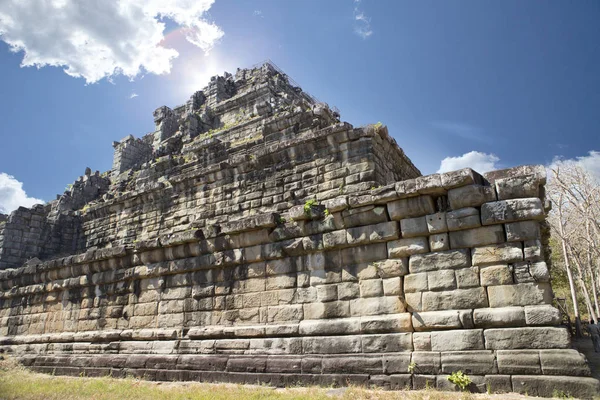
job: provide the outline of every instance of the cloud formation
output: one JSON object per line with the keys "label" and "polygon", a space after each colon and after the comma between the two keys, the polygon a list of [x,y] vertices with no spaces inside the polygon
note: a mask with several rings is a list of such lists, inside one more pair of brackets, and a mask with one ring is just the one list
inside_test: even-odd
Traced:
{"label": "cloud formation", "polygon": [[497,164],[500,159],[495,155],[491,153],[485,153],[476,151],[472,151],[457,157],[447,157],[443,159],[437,172],[440,173],[466,168],[471,168],[480,173],[484,173],[492,170],[499,169]]}
{"label": "cloud formation", "polygon": [[23,184],[12,176],[5,173],[0,173],[0,213],[7,214],[18,208],[19,206],[30,207],[36,204],[44,204],[44,200],[29,197],[23,189]]}
{"label": "cloud formation", "polygon": [[221,28],[206,19],[206,14],[215,0],[127,0],[105,1],[53,0],[2,0],[0,4],[0,39],[7,43],[12,51],[24,53],[21,67],[34,66],[38,68],[46,66],[62,67],[69,76],[85,78],[87,84],[121,74],[132,79],[141,73],[164,74],[170,72],[172,60],[179,55],[176,50],[163,47],[160,43],[164,40],[165,19],[170,20],[184,30],[186,39],[207,53],[224,34]]}
{"label": "cloud formation", "polygon": [[354,10],[354,15],[355,25],[354,30],[357,35],[364,39],[366,39],[371,36],[373,32],[371,28],[371,19],[365,15],[365,14],[360,8],[360,4],[361,0],[354,0],[355,5]]}
{"label": "cloud formation", "polygon": [[577,164],[583,168],[588,171],[593,175],[600,181],[600,151],[595,151],[593,150],[588,152],[588,155],[576,157],[572,159],[566,159],[561,156],[555,156],[551,164],[546,167],[551,168],[555,168],[561,164],[568,163],[573,163]]}

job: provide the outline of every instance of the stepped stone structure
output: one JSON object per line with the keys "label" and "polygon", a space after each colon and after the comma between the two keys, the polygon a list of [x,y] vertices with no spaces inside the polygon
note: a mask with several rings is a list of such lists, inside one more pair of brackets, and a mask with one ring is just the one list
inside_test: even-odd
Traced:
{"label": "stepped stone structure", "polygon": [[548,229],[544,219],[550,206],[544,198],[545,170],[540,166],[523,166],[481,175],[469,169],[423,177],[381,124],[358,128],[339,121],[339,113],[308,95],[270,62],[215,78],[180,108],[159,107],[154,113],[155,131],[138,139],[131,135],[113,144],[115,152],[112,170],[102,174],[88,170],[54,201],[0,217],[0,350],[37,371],[71,375],[130,375],[159,380],[194,380],[273,384],[366,384],[398,389],[431,386],[453,390],[447,375],[460,370],[472,377],[471,391],[515,392],[549,396],[556,391],[589,398],[599,389],[583,356],[570,348],[570,337],[552,303],[549,269]]}

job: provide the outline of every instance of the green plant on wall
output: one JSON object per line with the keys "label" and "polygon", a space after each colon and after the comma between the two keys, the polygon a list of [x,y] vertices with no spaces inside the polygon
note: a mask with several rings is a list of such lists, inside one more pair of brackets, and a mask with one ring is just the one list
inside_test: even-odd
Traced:
{"label": "green plant on wall", "polygon": [[304,212],[307,216],[311,216],[312,214],[312,207],[317,205],[318,203],[316,199],[310,199],[306,201],[304,205]]}
{"label": "green plant on wall", "polygon": [[456,371],[446,378],[451,382],[456,385],[462,390],[464,391],[472,382],[472,381],[469,376],[465,374],[461,371]]}

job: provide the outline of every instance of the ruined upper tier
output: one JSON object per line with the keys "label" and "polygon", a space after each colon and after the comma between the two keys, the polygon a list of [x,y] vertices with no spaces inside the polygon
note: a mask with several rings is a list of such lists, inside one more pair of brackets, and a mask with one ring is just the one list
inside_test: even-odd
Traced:
{"label": "ruined upper tier", "polygon": [[156,130],[138,139],[130,135],[113,145],[115,150],[112,170],[101,174],[88,169],[53,202],[28,209],[21,206],[4,223],[0,217],[0,269],[17,268],[30,258],[48,259],[81,252],[93,247],[131,245],[137,241],[153,239],[161,235],[204,227],[265,212],[286,213],[289,208],[312,198],[322,201],[336,196],[419,176],[420,172],[405,155],[381,124],[358,128],[339,121],[339,113],[305,93],[269,62],[255,68],[238,70],[235,75],[214,76],[204,89],[193,94],[185,104],[176,108],[160,107],[154,112]]}

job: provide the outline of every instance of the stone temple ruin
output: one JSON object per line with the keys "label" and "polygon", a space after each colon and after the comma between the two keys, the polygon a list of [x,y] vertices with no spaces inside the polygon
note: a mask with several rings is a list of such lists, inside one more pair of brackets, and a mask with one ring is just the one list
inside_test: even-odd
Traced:
{"label": "stone temple ruin", "polygon": [[454,389],[446,376],[460,370],[472,377],[471,391],[517,392],[550,397],[554,390],[590,398],[599,388],[583,356],[570,348],[570,337],[553,305],[549,276],[548,229],[544,219],[549,206],[544,197],[545,169],[529,165],[481,175],[469,169],[423,177],[381,124],[357,128],[339,120],[339,113],[308,95],[270,62],[258,67],[216,77],[184,105],[175,108],[161,107],[154,112],[155,131],[138,139],[131,135],[113,144],[115,151],[112,170],[102,174],[88,170],[54,201],[27,209],[23,207],[0,219],[0,349],[36,371],[70,375],[130,375],[159,380],[192,380],[281,385],[302,384],[366,384],[398,389],[432,387]]}

